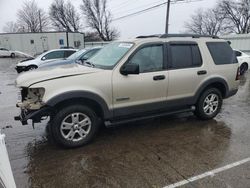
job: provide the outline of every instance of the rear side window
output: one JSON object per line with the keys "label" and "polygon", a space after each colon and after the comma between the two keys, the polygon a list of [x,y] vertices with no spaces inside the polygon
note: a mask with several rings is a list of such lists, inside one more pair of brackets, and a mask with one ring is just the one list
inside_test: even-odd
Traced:
{"label": "rear side window", "polygon": [[51,52],[45,55],[42,59],[45,60],[51,59],[64,58],[64,51],[55,51]]}
{"label": "rear side window", "polygon": [[75,53],[76,52],[71,50],[69,51],[65,51],[65,58],[66,58]]}
{"label": "rear side window", "polygon": [[202,60],[200,52],[197,44],[171,44],[170,47],[171,63],[170,68],[176,69],[187,68],[197,67],[202,65]]}
{"label": "rear side window", "polygon": [[217,65],[230,64],[237,63],[237,59],[235,54],[231,47],[230,46],[227,42],[207,42],[207,46],[213,59],[215,64]]}

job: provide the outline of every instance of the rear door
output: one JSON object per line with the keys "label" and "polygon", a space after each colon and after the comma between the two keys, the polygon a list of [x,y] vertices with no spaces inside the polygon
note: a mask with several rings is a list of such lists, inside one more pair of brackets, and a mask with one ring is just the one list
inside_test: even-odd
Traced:
{"label": "rear door", "polygon": [[177,42],[170,42],[168,46],[169,62],[168,66],[169,74],[169,82],[168,95],[167,97],[168,101],[187,98],[194,96],[196,91],[198,87],[202,81],[206,76],[207,72],[207,68],[202,62],[201,53],[198,44],[194,42],[190,41],[179,41]]}

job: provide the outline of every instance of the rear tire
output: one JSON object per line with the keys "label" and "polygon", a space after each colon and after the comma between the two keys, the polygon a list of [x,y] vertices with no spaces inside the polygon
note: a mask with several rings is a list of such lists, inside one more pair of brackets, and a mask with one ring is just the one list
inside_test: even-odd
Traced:
{"label": "rear tire", "polygon": [[92,141],[95,136],[97,133],[100,126],[100,123],[99,119],[94,111],[88,107],[83,105],[75,105],[73,104],[60,110],[55,116],[52,121],[51,129],[52,133],[52,135],[57,143],[65,147],[69,148],[73,148],[81,146],[87,144]]}
{"label": "rear tire", "polygon": [[248,69],[248,64],[247,63],[243,63],[240,67],[240,75],[244,75],[245,73]]}
{"label": "rear tire", "polygon": [[203,120],[213,119],[216,115],[220,112],[223,101],[221,93],[218,89],[214,88],[210,88],[210,89],[205,90],[201,95],[196,105],[196,108],[195,115],[199,118]]}
{"label": "rear tire", "polygon": [[11,53],[11,57],[10,55],[11,58],[15,58],[15,53]]}

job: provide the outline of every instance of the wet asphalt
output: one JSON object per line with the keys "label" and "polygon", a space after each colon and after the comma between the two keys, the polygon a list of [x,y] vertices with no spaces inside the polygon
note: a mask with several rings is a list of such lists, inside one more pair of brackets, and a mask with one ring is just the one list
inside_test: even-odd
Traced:
{"label": "wet asphalt", "polygon": [[[30,125],[24,126],[12,119],[20,111],[15,107],[18,89],[14,86],[14,81],[17,76],[14,70],[17,59],[0,58],[0,127],[6,136],[6,143],[16,183],[18,188],[35,187],[58,187],[62,188],[67,187],[73,188],[78,187],[150,187],[154,188],[166,186],[235,162],[250,157],[250,73],[241,78],[240,88],[238,94],[224,101],[222,112],[213,120],[207,121],[200,121],[190,113],[183,114],[132,123],[110,129],[102,128],[96,139],[90,144],[84,147],[71,150],[58,147],[47,135],[45,130],[46,121],[35,125],[34,131]],[[222,187],[250,188],[250,161],[241,165],[187,184],[181,187],[209,187],[215,188]]]}

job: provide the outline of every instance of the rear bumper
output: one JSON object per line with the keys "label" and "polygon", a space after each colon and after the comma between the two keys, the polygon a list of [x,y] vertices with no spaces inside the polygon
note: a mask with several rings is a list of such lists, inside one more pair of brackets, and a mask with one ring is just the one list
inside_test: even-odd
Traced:
{"label": "rear bumper", "polygon": [[27,66],[16,66],[15,68],[18,74],[19,73],[20,73],[28,70]]}
{"label": "rear bumper", "polygon": [[41,122],[42,117],[49,116],[51,115],[52,109],[53,108],[45,106],[38,110],[32,111],[26,111],[22,109],[20,115],[14,117],[15,122],[16,121],[19,121],[23,124],[21,125],[25,125],[29,124],[26,122],[30,119],[33,120],[34,124],[35,123]]}

